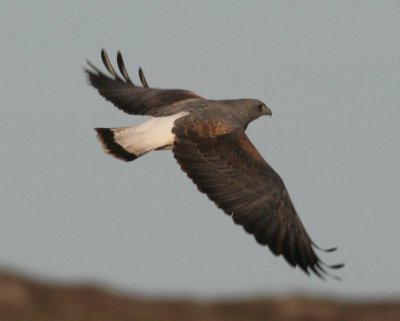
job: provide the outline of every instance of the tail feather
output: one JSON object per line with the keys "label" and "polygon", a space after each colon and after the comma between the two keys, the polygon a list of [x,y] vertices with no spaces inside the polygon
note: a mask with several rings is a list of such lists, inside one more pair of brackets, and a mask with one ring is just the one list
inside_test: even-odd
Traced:
{"label": "tail feather", "polygon": [[126,161],[131,161],[135,160],[138,156],[133,153],[126,150],[121,145],[117,143],[115,138],[114,131],[108,128],[95,128],[97,133],[97,137],[102,144],[103,151],[119,159]]}
{"label": "tail feather", "polygon": [[174,135],[172,131],[173,126],[176,119],[186,115],[186,112],[182,112],[174,115],[162,117],[154,117],[137,126],[114,128],[96,128],[97,136],[103,147],[103,151],[117,158],[126,161],[131,161],[151,151],[155,150],[170,149],[174,140]]}

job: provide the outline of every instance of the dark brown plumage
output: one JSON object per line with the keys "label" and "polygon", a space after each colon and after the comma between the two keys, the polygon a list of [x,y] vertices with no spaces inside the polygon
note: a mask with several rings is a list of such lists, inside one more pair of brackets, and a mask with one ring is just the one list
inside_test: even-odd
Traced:
{"label": "dark brown plumage", "polygon": [[[275,255],[283,255],[290,265],[299,267],[308,274],[312,272],[322,278],[328,276],[338,279],[327,270],[341,268],[343,264],[327,265],[319,259],[314,249],[320,249],[310,238],[298,216],[283,182],[279,175],[273,170],[256,149],[245,134],[245,130],[250,122],[262,115],[271,115],[271,111],[262,101],[251,99],[229,100],[207,100],[187,90],[166,90],[150,88],[140,68],[139,75],[143,87],[136,87],[129,77],[120,53],[116,57],[123,79],[116,73],[109,60],[107,55],[103,49],[101,58],[113,79],[101,72],[89,62],[90,70],[86,70],[90,82],[104,97],[129,114],[156,116],[151,120],[141,126],[115,129],[96,129],[106,152],[118,158],[130,161],[152,150],[172,148],[174,156],[182,168],[197,186],[200,191],[206,194],[220,208],[249,233],[253,234],[258,243],[268,246]],[[162,140],[161,132],[168,137]],[[323,250],[329,252],[336,249]]]}
{"label": "dark brown plumage", "polygon": [[88,61],[88,65],[95,71],[86,70],[90,83],[98,90],[101,95],[111,102],[117,107],[128,114],[139,115],[164,116],[173,114],[177,112],[171,105],[181,101],[192,99],[199,99],[200,97],[190,91],[169,89],[167,90],[150,88],[147,83],[143,71],[139,68],[139,74],[143,87],[136,86],[130,79],[125,67],[121,54],[117,54],[118,65],[124,78],[123,80],[115,71],[111,64],[105,51],[102,49],[102,59],[107,69],[114,78],[111,78],[100,71],[93,64]]}

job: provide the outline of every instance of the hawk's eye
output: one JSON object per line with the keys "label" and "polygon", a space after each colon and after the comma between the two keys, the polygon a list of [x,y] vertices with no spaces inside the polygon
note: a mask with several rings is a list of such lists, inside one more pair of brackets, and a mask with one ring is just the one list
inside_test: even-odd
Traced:
{"label": "hawk's eye", "polygon": [[263,111],[263,106],[264,105],[260,104],[258,106],[258,111],[261,112]]}

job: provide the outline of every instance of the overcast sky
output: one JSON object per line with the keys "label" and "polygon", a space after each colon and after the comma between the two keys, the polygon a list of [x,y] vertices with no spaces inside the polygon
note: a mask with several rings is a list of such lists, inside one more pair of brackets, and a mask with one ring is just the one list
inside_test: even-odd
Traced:
{"label": "overcast sky", "polygon": [[[1,64],[0,81],[0,140],[1,152],[0,175],[0,266],[14,268],[36,276],[68,281],[92,280],[134,292],[154,294],[190,294],[195,296],[285,293],[295,291],[352,296],[400,295],[400,206],[398,201],[400,189],[400,3],[396,1],[156,1],[99,1],[90,3],[81,1],[2,1],[0,13]],[[297,210],[311,237],[323,247],[340,246],[334,254],[320,254],[326,262],[348,264],[340,272],[343,282],[323,282],[288,266],[282,258],[275,257],[213,205],[179,169],[171,153],[165,151],[152,153],[131,163],[125,163],[103,154],[95,136],[94,127],[116,127],[138,123],[145,118],[127,116],[103,99],[87,84],[82,69],[87,58],[101,67],[100,49],[107,48],[111,59],[121,50],[132,78],[141,65],[151,86],[165,88],[185,88],[212,99],[252,97],[264,101],[273,111],[273,118],[263,117],[250,125],[247,133],[260,152],[284,180]]]}

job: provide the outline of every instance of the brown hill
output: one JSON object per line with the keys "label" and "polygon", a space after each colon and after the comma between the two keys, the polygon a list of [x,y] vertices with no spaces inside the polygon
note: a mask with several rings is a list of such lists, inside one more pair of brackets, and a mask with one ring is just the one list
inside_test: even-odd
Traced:
{"label": "brown hill", "polygon": [[311,321],[316,320],[337,321],[355,320],[366,321],[400,321],[400,301],[392,302],[349,302],[326,299],[294,296],[290,297],[204,302],[173,299],[155,299],[131,296],[114,292],[94,286],[79,286],[57,285],[34,281],[5,272],[0,271],[0,321],[7,321],[106,321],[146,321],[169,320],[180,321],[217,320],[236,321],[242,320],[301,321]]}

